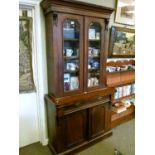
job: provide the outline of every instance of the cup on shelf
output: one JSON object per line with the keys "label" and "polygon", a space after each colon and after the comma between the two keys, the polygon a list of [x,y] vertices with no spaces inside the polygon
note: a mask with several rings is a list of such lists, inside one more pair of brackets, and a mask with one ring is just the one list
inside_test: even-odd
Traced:
{"label": "cup on shelf", "polygon": [[100,62],[95,61],[93,64],[94,69],[95,68],[98,68],[100,64],[98,63]]}
{"label": "cup on shelf", "polygon": [[71,49],[66,49],[66,56],[68,57],[72,56],[73,52],[73,50]]}
{"label": "cup on shelf", "polygon": [[88,87],[97,86],[99,85],[99,80],[95,77],[90,77],[92,78],[88,78]]}
{"label": "cup on shelf", "polygon": [[93,56],[99,56],[99,49],[94,48],[92,52],[93,52]]}
{"label": "cup on shelf", "polygon": [[75,71],[77,69],[77,65],[74,63],[67,63],[66,68],[68,70]]}

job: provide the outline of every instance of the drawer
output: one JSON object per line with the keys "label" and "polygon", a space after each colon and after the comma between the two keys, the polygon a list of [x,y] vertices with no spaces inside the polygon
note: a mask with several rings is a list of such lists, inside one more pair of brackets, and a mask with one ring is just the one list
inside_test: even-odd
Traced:
{"label": "drawer", "polygon": [[99,96],[96,97],[91,99],[75,101],[69,105],[67,106],[63,106],[65,107],[61,108],[57,111],[59,111],[59,114],[61,110],[62,111],[61,113],[63,113],[63,115],[67,115],[78,111],[90,108],[104,103],[110,102],[110,97],[108,96],[105,97]]}

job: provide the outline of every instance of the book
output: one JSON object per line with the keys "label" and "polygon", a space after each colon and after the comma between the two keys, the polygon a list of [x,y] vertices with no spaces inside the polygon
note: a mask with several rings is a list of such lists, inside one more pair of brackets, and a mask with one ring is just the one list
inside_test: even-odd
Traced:
{"label": "book", "polygon": [[117,112],[115,113],[120,113],[127,110],[127,108],[121,103],[115,103],[112,107],[112,111]]}

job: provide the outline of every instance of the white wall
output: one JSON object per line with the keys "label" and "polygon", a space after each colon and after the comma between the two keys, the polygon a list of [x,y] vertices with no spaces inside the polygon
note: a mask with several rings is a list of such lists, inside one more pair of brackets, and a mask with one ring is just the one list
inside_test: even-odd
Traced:
{"label": "white wall", "polygon": [[[43,13],[41,8],[40,7],[40,0],[20,0],[19,5],[20,3],[20,10],[24,9],[28,10],[28,16],[31,16],[33,19],[33,24],[32,45],[32,56],[34,80],[36,88],[36,92],[30,93],[20,94],[19,97],[19,131],[20,129],[19,136],[19,147],[25,146],[39,141],[44,145],[48,144],[47,143],[46,120],[45,112],[44,95],[47,94],[47,83],[46,60],[45,39],[45,25]],[[19,15],[21,15],[21,11],[19,11]]]}
{"label": "white wall", "polygon": [[36,93],[29,93],[27,94],[23,94],[19,95],[19,137],[20,137],[19,141],[20,147],[33,143],[39,141],[39,130],[38,121],[37,104]]}

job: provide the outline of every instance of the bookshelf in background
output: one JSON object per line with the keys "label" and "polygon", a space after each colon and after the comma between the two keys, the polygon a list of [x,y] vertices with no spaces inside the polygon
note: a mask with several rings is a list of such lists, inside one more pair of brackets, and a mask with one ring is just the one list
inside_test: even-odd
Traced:
{"label": "bookshelf in background", "polygon": [[134,118],[135,108],[135,61],[133,60],[128,60],[130,61],[124,60],[126,61],[111,61],[107,62],[107,69],[106,67],[107,73],[107,86],[116,88],[115,89],[115,91],[112,102],[112,109],[111,122],[111,126],[112,128],[115,127],[120,124],[133,118]]}

